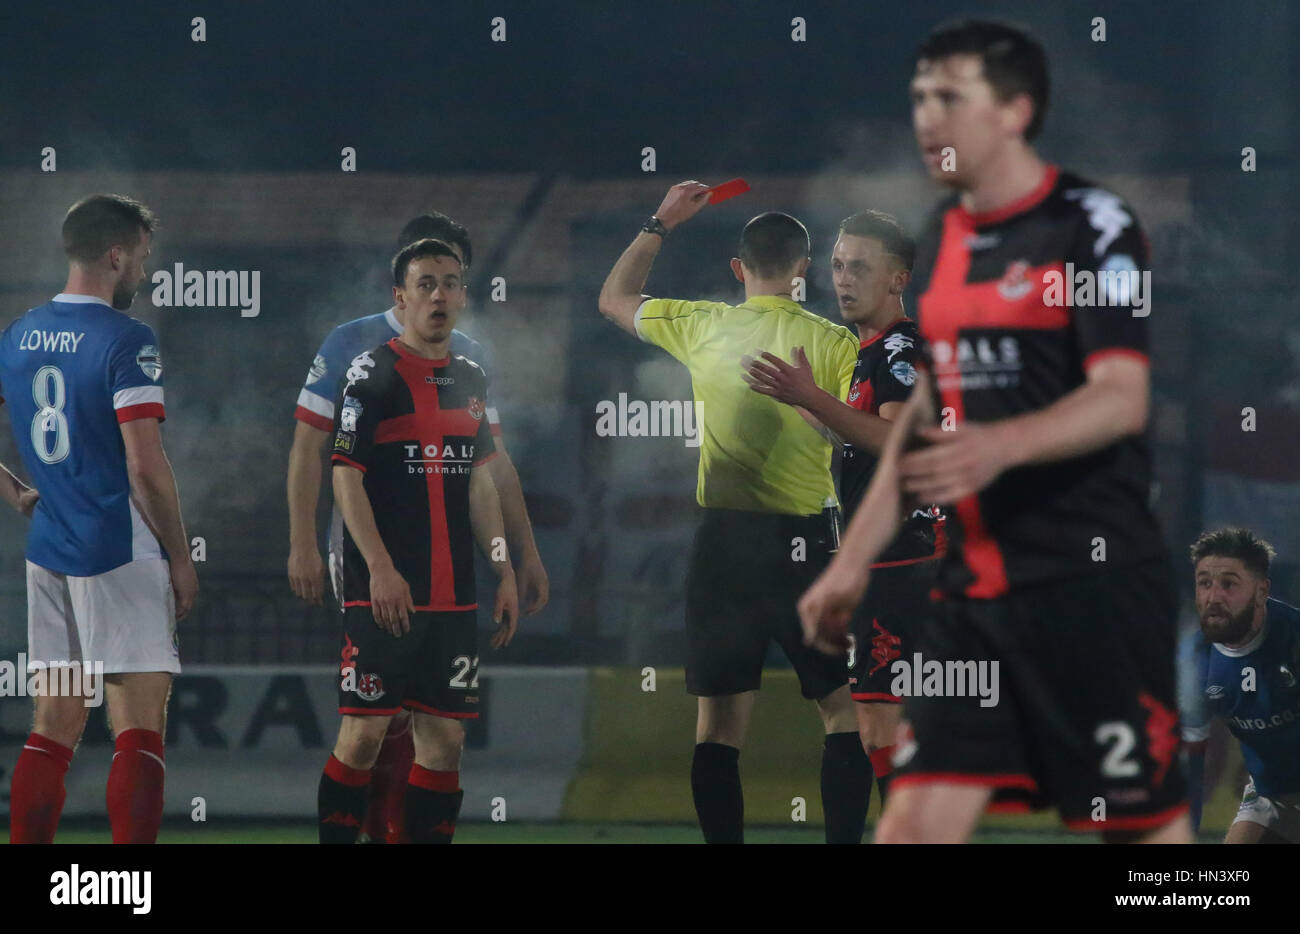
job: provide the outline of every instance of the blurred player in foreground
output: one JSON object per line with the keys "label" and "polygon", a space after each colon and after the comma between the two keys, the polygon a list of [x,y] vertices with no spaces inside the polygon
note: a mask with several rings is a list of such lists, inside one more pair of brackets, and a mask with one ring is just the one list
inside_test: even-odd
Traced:
{"label": "blurred player in foreground", "polygon": [[[876,836],[878,842],[965,841],[996,793],[1018,804],[1055,805],[1070,829],[1102,831],[1108,841],[1188,842],[1191,836],[1178,751],[1174,654],[1177,603],[1171,567],[1149,500],[1149,378],[1145,316],[1129,275],[1147,267],[1147,246],[1131,210],[1119,197],[1042,161],[1030,143],[1042,127],[1048,99],[1047,62],[1041,46],[1018,28],[968,21],[936,29],[918,50],[911,92],[916,138],[932,178],[956,191],[937,211],[917,253],[918,322],[933,359],[933,383],[925,370],[890,434],[872,484],[831,566],[799,603],[807,635],[823,644],[837,644],[867,586],[870,566],[896,533],[904,501],[949,504],[949,550],[940,570],[941,600],[922,626],[917,651],[948,673],[946,683],[908,699],[895,757],[896,776]],[[974,667],[1001,679],[996,702],[972,694],[956,677]],[[1076,293],[1076,283],[1107,271],[1124,274],[1123,281]],[[1049,283],[1072,272],[1074,278],[1054,294]]]}
{"label": "blurred player in foreground", "polygon": [[599,295],[599,312],[631,334],[665,349],[690,369],[695,402],[700,409],[700,459],[697,499],[704,513],[694,541],[686,586],[687,690],[699,698],[692,786],[699,821],[707,843],[743,843],[743,802],[738,762],[771,641],[779,643],[798,674],[803,695],[817,702],[827,734],[822,760],[822,794],[828,841],[850,839],[855,821],[860,835],[863,785],[869,782],[869,766],[858,736],[844,665],[803,645],[794,608],[797,597],[826,563],[833,542],[835,517],[822,511],[835,504],[830,445],[790,408],[749,391],[737,363],[750,352],[804,346],[815,381],[842,398],[847,393],[858,345],[848,330],[811,313],[792,300],[793,281],[806,273],[811,250],[806,228],[792,216],[776,213],[761,214],[746,225],[731,272],[744,285],[745,301],[739,305],[648,298],[641,292],[666,235],[705,206],[710,189],[694,181],[676,185],[611,270]]}
{"label": "blurred player in foreground", "polygon": [[[1239,810],[1224,843],[1300,843],[1300,609],[1270,597],[1269,569],[1275,551],[1247,529],[1223,529],[1203,534],[1191,547],[1197,608],[1202,632],[1212,644],[1201,660],[1206,719],[1183,724],[1184,740],[1203,744],[1209,737],[1209,717],[1221,717],[1240,744],[1249,775]],[[1193,773],[1191,780],[1198,784],[1202,777]]]}
{"label": "blurred player in foreground", "polygon": [[370,774],[391,719],[404,708],[413,711],[415,760],[409,772],[405,809],[407,839],[414,843],[451,843],[463,796],[458,780],[465,719],[477,717],[478,653],[473,548],[476,541],[500,579],[495,602],[493,647],[504,647],[515,635],[518,603],[496,488],[484,466],[496,453],[486,413],[487,381],[478,365],[450,351],[451,334],[466,297],[461,262],[448,244],[425,238],[402,249],[393,260],[394,295],[405,322],[403,334],[353,359],[336,414],[332,460],[335,498],[344,517],[343,623],[339,700],[343,723],[319,785],[320,842],[355,843],[365,809]]}
{"label": "blurred player in foreground", "polygon": [[[334,403],[352,359],[403,332],[402,311],[396,304],[384,312],[355,319],[333,328],[312,363],[297,402],[295,434],[289,460],[287,482],[291,543],[287,574],[296,595],[319,606],[323,601],[324,571],[317,540],[316,509],[321,487],[321,454],[333,428]],[[548,602],[549,581],[535,544],[520,481],[506,449],[496,407],[486,410],[498,452],[490,466],[505,521],[507,542],[518,559],[519,594],[526,614],[539,612]],[[361,837],[369,843],[400,842],[404,833],[403,803],[414,750],[409,714],[404,711],[395,716],[372,774],[368,811]],[[466,228],[444,214],[435,212],[414,217],[399,231],[397,251],[422,238],[437,238],[452,247],[467,271],[472,262],[472,244]],[[342,517],[335,507],[329,533],[329,571],[336,599],[341,603],[342,543]],[[489,377],[493,371],[483,346],[456,328],[452,333],[450,351],[476,361]]]}
{"label": "blurred player in foreground", "polygon": [[[65,775],[88,717],[88,697],[105,696],[116,743],[106,791],[113,843],[155,842],[163,809],[165,713],[173,674],[180,671],[176,622],[189,614],[199,588],[182,520],[175,480],[162,446],[159,426],[164,417],[162,367],[157,338],[149,326],[125,314],[144,278],[156,218],[143,204],[118,195],[95,195],[74,204],[64,220],[61,239],[71,265],[63,293],[20,317],[0,335],[0,379],[24,465],[40,493],[25,488],[6,471],[0,486],[7,500],[32,516],[27,549],[28,667],[38,666],[34,729],[25,742],[11,781],[11,842],[51,843],[65,799]],[[94,684],[93,668],[102,662],[103,684]]]}
{"label": "blurred player in foreground", "polygon": [[[842,319],[857,328],[860,344],[854,375],[845,402],[817,387],[802,348],[795,348],[793,363],[767,352],[748,371],[751,389],[807,411],[842,447],[840,490],[850,519],[862,501],[891,425],[911,393],[921,361],[921,341],[915,322],[905,316],[902,295],[911,277],[916,245],[891,215],[868,210],[843,221],[831,256],[832,278]],[[861,739],[870,759],[861,806],[864,823],[873,771],[884,801],[892,768],[891,762],[903,698],[893,690],[895,676],[891,662],[913,657],[915,624],[927,611],[937,561],[943,554],[945,542],[942,512],[932,507],[913,511],[896,538],[873,565],[870,586],[849,627],[849,678]],[[865,823],[856,825],[855,843],[860,842]]]}

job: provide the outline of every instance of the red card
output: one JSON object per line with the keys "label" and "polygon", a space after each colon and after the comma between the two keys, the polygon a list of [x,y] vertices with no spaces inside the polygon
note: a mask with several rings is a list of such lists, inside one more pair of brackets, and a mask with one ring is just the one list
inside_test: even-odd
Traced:
{"label": "red card", "polygon": [[710,190],[709,203],[715,204],[751,190],[749,184],[742,178],[736,178],[713,187]]}

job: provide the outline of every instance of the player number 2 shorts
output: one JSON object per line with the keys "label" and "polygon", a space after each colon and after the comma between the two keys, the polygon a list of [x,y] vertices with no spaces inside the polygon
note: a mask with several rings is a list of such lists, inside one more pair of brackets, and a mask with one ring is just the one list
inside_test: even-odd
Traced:
{"label": "player number 2 shorts", "polygon": [[50,666],[73,661],[88,667],[102,661],[104,674],[140,672],[180,672],[179,647],[168,561],[161,558],[142,558],[95,576],[79,577],[60,574],[27,561],[26,566],[28,605],[28,660]]}
{"label": "player number 2 shorts", "polygon": [[[895,787],[938,782],[985,786],[994,790],[994,809],[1055,806],[1070,830],[1139,831],[1159,828],[1187,809],[1180,762],[1174,667],[1177,599],[1169,562],[1159,559],[1136,565],[1111,567],[1086,576],[1022,586],[995,599],[938,601],[920,627],[917,642],[923,672],[941,662],[945,673],[932,679],[913,679],[920,689],[904,699],[904,717],[895,754]],[[970,690],[981,665],[988,692]]]}

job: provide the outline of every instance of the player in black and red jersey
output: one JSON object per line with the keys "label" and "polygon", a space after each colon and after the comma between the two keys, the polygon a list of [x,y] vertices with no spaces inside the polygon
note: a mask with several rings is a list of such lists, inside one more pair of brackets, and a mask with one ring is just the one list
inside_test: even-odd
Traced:
{"label": "player in black and red jersey", "polygon": [[[911,278],[916,245],[892,216],[876,211],[866,211],[843,220],[831,255],[832,277],[841,316],[858,330],[860,349],[846,402],[817,387],[801,348],[795,348],[792,363],[766,352],[747,371],[751,389],[807,411],[818,429],[830,432],[832,443],[842,443],[840,491],[849,518],[857,512],[892,424],[912,391],[921,361],[921,339],[915,322],[904,315],[903,294]],[[873,771],[883,800],[891,773],[891,761],[903,697],[894,691],[893,660],[912,655],[915,622],[926,613],[937,561],[944,551],[944,522],[938,508],[915,509],[893,541],[874,563],[867,595],[855,612],[849,628],[849,681],[856,708],[861,742],[869,757],[861,803],[862,819],[851,842],[861,841]]]}
{"label": "player in black and red jersey", "polygon": [[[903,499],[951,504],[948,554],[940,569],[941,600],[920,630],[919,652],[955,672],[962,663],[999,663],[1001,688],[995,704],[945,683],[939,696],[909,697],[895,757],[897,775],[876,836],[879,842],[965,840],[995,793],[1056,805],[1069,828],[1104,831],[1107,840],[1191,841],[1182,776],[1178,767],[1173,658],[1177,604],[1167,551],[1149,504],[1150,458],[1144,435],[1149,408],[1145,281],[1147,247],[1132,210],[1117,196],[1043,162],[1030,144],[1043,124],[1048,95],[1047,59],[1040,45],[1019,29],[995,23],[969,22],[939,28],[919,49],[911,89],[916,136],[931,176],[957,193],[940,206],[917,252],[918,323],[934,359],[895,423],[870,488],[834,562],[799,604],[807,635],[824,643],[836,641],[866,587],[871,562],[894,536]],[[925,447],[903,452],[916,437]]]}
{"label": "player in black and red jersey", "polygon": [[457,254],[442,241],[424,239],[404,247],[393,260],[394,295],[405,322],[402,335],[353,359],[338,403],[332,455],[334,492],[344,518],[343,621],[339,700],[343,724],[319,786],[320,840],[324,843],[355,843],[365,809],[366,786],[390,719],[403,708],[413,711],[415,752],[406,799],[407,835],[413,843],[450,843],[462,800],[458,774],[464,732],[461,720],[478,716],[474,540],[500,578],[495,602],[493,647],[502,647],[513,637],[517,616],[515,578],[504,543],[504,525],[495,486],[482,466],[496,453],[486,410],[486,378],[476,363],[449,352],[451,334],[466,295]]}

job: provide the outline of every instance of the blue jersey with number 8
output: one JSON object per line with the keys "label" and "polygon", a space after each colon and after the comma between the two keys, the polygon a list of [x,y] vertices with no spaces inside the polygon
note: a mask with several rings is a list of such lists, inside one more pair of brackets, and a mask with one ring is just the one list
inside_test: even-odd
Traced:
{"label": "blue jersey with number 8", "polygon": [[164,418],[162,366],[156,337],[150,327],[92,296],[60,294],[47,304],[28,310],[0,335],[0,400],[8,407],[11,424],[24,465],[40,496],[28,535],[27,559],[56,573],[82,577],[105,573],[136,559],[162,556],[160,545],[131,501],[124,442],[118,425],[137,418]]}

